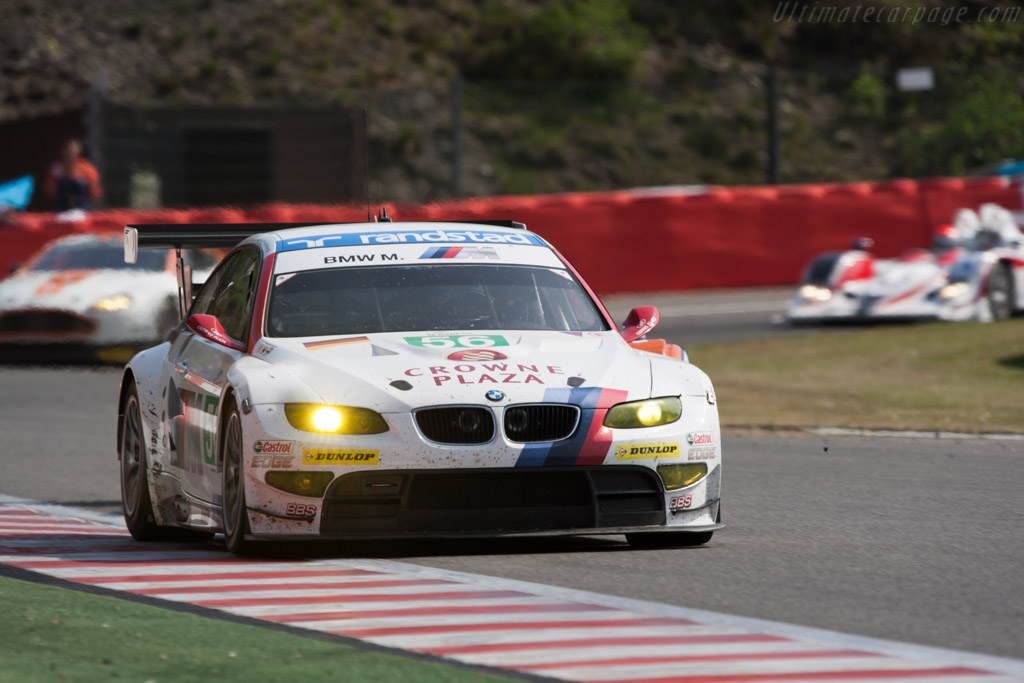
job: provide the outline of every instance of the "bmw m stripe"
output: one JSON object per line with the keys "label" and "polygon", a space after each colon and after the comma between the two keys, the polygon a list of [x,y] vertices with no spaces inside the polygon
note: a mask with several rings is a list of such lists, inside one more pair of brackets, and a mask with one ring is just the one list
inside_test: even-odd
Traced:
{"label": "bmw m stripe", "polygon": [[628,392],[624,390],[598,388],[558,388],[546,390],[543,399],[544,403],[561,403],[578,405],[581,409],[580,423],[571,438],[555,442],[526,444],[516,463],[517,467],[592,465],[602,463],[612,443],[612,430],[603,425],[605,414],[612,405],[626,400]]}

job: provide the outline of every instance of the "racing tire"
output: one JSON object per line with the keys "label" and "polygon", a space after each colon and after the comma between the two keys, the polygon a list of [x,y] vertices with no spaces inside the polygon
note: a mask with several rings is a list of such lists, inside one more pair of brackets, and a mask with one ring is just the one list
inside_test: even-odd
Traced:
{"label": "racing tire", "polygon": [[[714,531],[697,532],[675,531],[673,532],[633,533],[626,533],[627,542],[634,548],[644,548],[648,549],[693,547],[706,544],[711,541]],[[719,507],[716,519],[717,524],[721,522],[721,502]]]}
{"label": "racing tire", "polygon": [[122,508],[127,528],[134,539],[141,541],[162,540],[165,531],[155,523],[148,484],[146,444],[143,436],[141,412],[136,384],[133,379],[128,387],[120,428],[119,440],[120,448],[120,481]]}
{"label": "racing tire", "polygon": [[245,536],[250,532],[245,497],[244,461],[242,447],[242,432],[240,415],[236,403],[232,400],[227,406],[223,422],[224,434],[221,442],[223,457],[223,486],[222,493],[225,545],[232,554],[242,555],[250,553],[253,548],[252,542],[246,541]]}
{"label": "racing tire", "polygon": [[997,263],[992,269],[987,280],[987,297],[993,322],[1010,318],[1013,314],[1014,304],[1012,299],[1013,293],[1012,276],[1008,267],[1001,263]]}

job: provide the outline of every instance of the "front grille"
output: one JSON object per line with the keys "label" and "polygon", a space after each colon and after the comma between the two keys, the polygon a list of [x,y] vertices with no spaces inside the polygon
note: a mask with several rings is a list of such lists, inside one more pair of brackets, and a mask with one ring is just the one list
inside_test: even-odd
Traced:
{"label": "front grille", "polygon": [[495,429],[493,414],[486,408],[475,406],[446,406],[415,410],[415,419],[420,430],[425,437],[432,441],[445,444],[481,444],[489,442],[493,438]]}
{"label": "front grille", "polygon": [[567,438],[573,434],[579,421],[580,410],[576,405],[554,404],[535,404],[531,405],[513,405],[505,410],[503,424],[505,435],[510,441],[524,443],[557,441]]}
{"label": "front grille", "polygon": [[86,334],[93,331],[95,323],[88,319],[70,312],[44,310],[28,310],[26,311],[12,311],[0,316],[0,334],[12,335],[41,333],[48,334]]}
{"label": "front grille", "polygon": [[639,466],[596,466],[557,468],[503,468],[463,470],[396,470],[357,472],[341,476],[331,484],[324,499],[321,533],[490,533],[559,530],[580,530],[665,524],[663,485],[655,472]]}

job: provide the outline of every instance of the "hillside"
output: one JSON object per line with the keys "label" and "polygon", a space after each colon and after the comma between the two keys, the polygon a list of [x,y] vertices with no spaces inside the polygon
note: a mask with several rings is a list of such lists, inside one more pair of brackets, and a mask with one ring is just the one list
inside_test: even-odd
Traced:
{"label": "hillside", "polygon": [[[585,190],[664,184],[763,182],[766,162],[764,73],[769,60],[778,66],[781,173],[783,182],[955,174],[1005,158],[1024,157],[1024,85],[1018,63],[1024,38],[1024,19],[989,22],[849,22],[775,21],[781,3],[730,0],[712,3],[655,0],[498,1],[446,0],[170,0],[162,3],[131,0],[7,0],[0,5],[4,41],[0,78],[0,123],[80,107],[98,73],[105,73],[107,97],[126,104],[212,104],[262,107],[369,106],[375,169],[396,199],[425,200],[452,193],[453,105],[460,105],[459,194]],[[934,66],[937,89],[923,93],[900,93],[893,86],[894,68]],[[879,8],[945,9],[949,3],[866,3]],[[1013,8],[1012,3],[959,3],[973,19],[982,8]],[[836,8],[865,4],[836,1]]]}

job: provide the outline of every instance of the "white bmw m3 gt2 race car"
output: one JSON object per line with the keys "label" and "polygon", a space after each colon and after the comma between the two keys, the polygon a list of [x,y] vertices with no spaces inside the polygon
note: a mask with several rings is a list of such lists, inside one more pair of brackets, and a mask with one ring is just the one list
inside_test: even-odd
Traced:
{"label": "white bmw m3 gt2 race car", "polygon": [[983,321],[1002,320],[1024,309],[1024,238],[1012,213],[994,204],[985,204],[980,209],[980,215],[969,209],[959,211],[953,225],[945,226],[936,233],[932,249],[915,249],[898,259],[878,259],[869,252],[872,240],[865,238],[858,239],[850,250],[823,253],[815,257],[805,270],[800,287],[789,303],[788,316],[791,323],[842,321],[932,319],[958,321],[974,320]]}
{"label": "white bmw m3 gt2 race car", "polygon": [[257,541],[403,537],[501,536],[523,534],[624,534],[634,546],[701,545],[722,525],[719,510],[722,453],[715,392],[707,375],[681,357],[680,347],[643,338],[660,319],[655,307],[634,308],[621,332],[578,273],[543,239],[515,222],[382,222],[294,227],[290,224],[127,226],[124,257],[130,262],[145,248],[234,247],[192,299],[187,265],[179,268],[184,318],[166,342],[137,354],[125,368],[120,391],[118,424],[121,491],[126,524],[136,539],[222,532],[231,552],[246,552]]}

